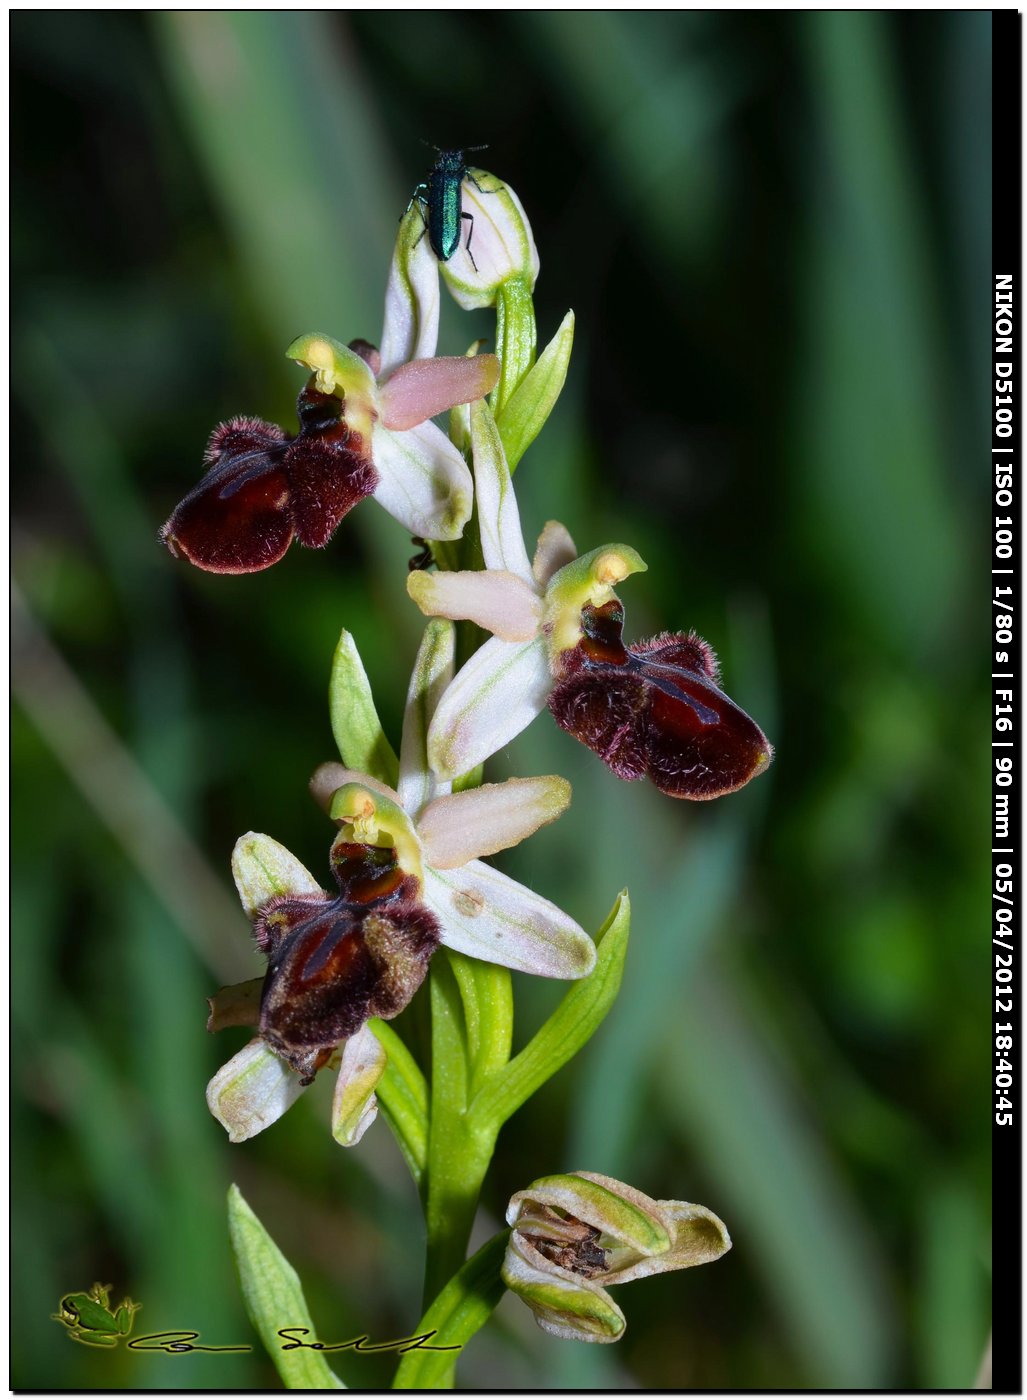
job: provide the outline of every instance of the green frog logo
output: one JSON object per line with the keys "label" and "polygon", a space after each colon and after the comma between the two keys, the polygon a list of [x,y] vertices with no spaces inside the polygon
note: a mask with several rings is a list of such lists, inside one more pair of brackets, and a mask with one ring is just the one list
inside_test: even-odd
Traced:
{"label": "green frog logo", "polygon": [[87,1292],[70,1293],[61,1298],[59,1312],[51,1315],[53,1319],[62,1323],[72,1339],[85,1345],[110,1348],[116,1347],[120,1340],[129,1336],[132,1330],[135,1314],[142,1306],[126,1297],[113,1312],[110,1306],[111,1285],[94,1284]]}

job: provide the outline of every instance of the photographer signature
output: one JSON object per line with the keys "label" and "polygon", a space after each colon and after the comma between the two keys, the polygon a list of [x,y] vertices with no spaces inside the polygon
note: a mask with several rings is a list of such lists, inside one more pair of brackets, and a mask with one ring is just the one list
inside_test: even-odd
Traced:
{"label": "photographer signature", "polygon": [[[236,1353],[253,1351],[249,1345],[212,1346],[200,1343],[200,1332],[188,1329],[166,1330],[128,1340],[140,1305],[126,1297],[116,1309],[110,1306],[111,1286],[95,1283],[89,1290],[65,1295],[61,1300],[59,1311],[51,1316],[64,1325],[71,1339],[88,1346],[112,1349],[125,1339],[128,1349],[141,1352],[159,1351],[167,1355],[191,1352],[214,1353]],[[403,1354],[413,1350],[454,1351],[462,1349],[460,1345],[436,1346],[430,1342],[437,1334],[436,1328],[414,1336],[373,1344],[367,1334],[336,1343],[302,1340],[311,1335],[309,1328],[301,1326],[279,1328],[277,1334],[282,1340],[281,1350],[309,1349],[317,1351],[349,1351],[370,1353],[394,1351]]]}

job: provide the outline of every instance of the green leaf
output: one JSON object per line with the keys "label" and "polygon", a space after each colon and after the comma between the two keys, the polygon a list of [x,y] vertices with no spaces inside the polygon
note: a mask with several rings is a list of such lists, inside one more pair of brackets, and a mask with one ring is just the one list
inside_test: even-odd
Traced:
{"label": "green leaf", "polygon": [[540,432],[557,401],[565,381],[573,343],[575,318],[573,311],[568,311],[556,333],[539,358],[513,393],[497,418],[497,422],[511,474],[524,453]]}
{"label": "green leaf", "polygon": [[621,893],[597,937],[597,964],[591,975],[572,984],[552,1014],[524,1049],[480,1090],[472,1102],[468,1115],[479,1128],[488,1125],[494,1131],[585,1045],[607,1015],[619,991],[630,928],[630,901],[626,890]]}
{"label": "green leaf", "polygon": [[375,708],[369,682],[353,638],[349,632],[343,629],[333,659],[329,692],[329,701],[332,730],[344,765],[355,772],[367,774],[395,788],[398,782],[399,766],[397,757],[385,734]]}
{"label": "green leaf", "polygon": [[388,1066],[376,1089],[380,1107],[395,1136],[416,1184],[420,1187],[426,1169],[428,1146],[428,1091],[424,1076],[404,1042],[393,1028],[380,1020],[372,1019],[368,1025],[388,1055]]}
{"label": "green leaf", "polygon": [[[426,1345],[463,1347],[488,1319],[502,1297],[505,1288],[500,1275],[509,1235],[509,1230],[503,1230],[491,1239],[452,1277],[427,1310],[418,1325],[416,1337],[435,1332]],[[393,1384],[394,1389],[422,1390],[452,1388],[454,1366],[460,1352],[431,1351],[416,1349],[406,1353],[400,1363]]]}
{"label": "green leaf", "polygon": [[346,1389],[318,1352],[303,1348],[285,1352],[278,1329],[306,1327],[312,1340],[316,1335],[297,1274],[274,1243],[236,1186],[232,1184],[228,1196],[229,1231],[237,1263],[243,1296],[248,1314],[280,1376],[288,1389]]}

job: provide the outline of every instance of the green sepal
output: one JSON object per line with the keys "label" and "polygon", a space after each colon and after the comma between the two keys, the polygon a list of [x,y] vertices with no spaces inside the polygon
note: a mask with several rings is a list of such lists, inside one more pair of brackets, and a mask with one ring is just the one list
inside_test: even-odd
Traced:
{"label": "green sepal", "polygon": [[630,929],[630,901],[626,890],[621,893],[596,939],[597,959],[595,970],[587,977],[572,983],[557,1007],[530,1042],[503,1069],[494,1074],[473,1099],[467,1115],[477,1128],[494,1132],[553,1075],[583,1047],[598,1028],[612,1006],[620,986]]}
{"label": "green sepal", "polygon": [[[419,1322],[414,1335],[418,1337],[434,1332],[428,1344],[434,1346],[464,1346],[488,1320],[504,1293],[505,1287],[500,1274],[510,1232],[505,1229],[488,1241],[465,1263],[440,1292]],[[452,1388],[454,1367],[461,1352],[412,1349],[401,1360],[393,1382],[393,1389],[432,1390]]]}
{"label": "green sepal", "polygon": [[497,416],[497,422],[511,475],[524,453],[540,432],[556,403],[565,382],[573,343],[575,319],[573,311],[568,311],[556,333],[536,362],[521,381]]}
{"label": "green sepal", "polygon": [[307,333],[295,339],[286,350],[286,356],[313,372],[318,393],[336,394],[346,398],[356,395],[373,396],[375,392],[375,379],[366,362],[353,350],[323,333]]}
{"label": "green sepal", "polygon": [[421,1186],[427,1164],[428,1144],[428,1090],[424,1076],[409,1050],[394,1028],[378,1019],[372,1019],[367,1023],[388,1056],[387,1068],[376,1089],[380,1109],[393,1132],[416,1185]]}
{"label": "green sepal", "polygon": [[308,1339],[315,1340],[316,1334],[297,1274],[282,1254],[234,1183],[228,1193],[229,1232],[237,1264],[243,1297],[247,1312],[267,1352],[287,1388],[301,1390],[346,1389],[344,1385],[318,1352],[305,1348],[285,1351],[279,1328],[308,1327]]}
{"label": "green sepal", "polygon": [[494,413],[497,417],[502,413],[535,362],[536,340],[537,331],[530,283],[524,277],[511,277],[501,285],[496,302],[497,319],[496,352],[500,358],[500,379],[489,400]]}
{"label": "green sepal", "polygon": [[329,691],[329,702],[332,731],[344,765],[350,770],[371,776],[393,788],[397,786],[399,771],[398,759],[383,729],[375,707],[369,682],[352,635],[343,628],[333,659]]}

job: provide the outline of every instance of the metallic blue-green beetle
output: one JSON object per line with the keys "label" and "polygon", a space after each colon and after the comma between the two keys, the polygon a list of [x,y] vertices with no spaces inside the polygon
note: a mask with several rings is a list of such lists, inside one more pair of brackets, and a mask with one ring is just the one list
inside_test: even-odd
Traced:
{"label": "metallic blue-green beetle", "polygon": [[474,216],[462,211],[461,184],[466,177],[481,191],[485,192],[470,172],[465,161],[465,155],[470,151],[485,149],[482,145],[461,150],[442,150],[436,147],[437,157],[426,181],[417,185],[407,210],[417,202],[432,249],[439,261],[448,262],[460,247],[461,220],[469,224],[465,247],[476,272],[477,267],[471,252]]}

